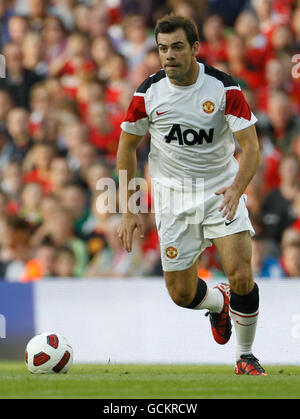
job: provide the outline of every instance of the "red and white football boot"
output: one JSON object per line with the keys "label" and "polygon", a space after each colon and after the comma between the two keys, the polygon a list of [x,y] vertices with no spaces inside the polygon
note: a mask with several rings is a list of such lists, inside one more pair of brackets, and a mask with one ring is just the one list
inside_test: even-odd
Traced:
{"label": "red and white football boot", "polygon": [[221,283],[214,287],[214,288],[218,289],[223,295],[224,299],[224,305],[222,311],[219,313],[214,313],[208,312],[204,315],[209,316],[211,325],[211,329],[215,340],[218,344],[222,345],[226,344],[229,340],[231,336],[232,332],[232,326],[230,317],[229,313],[230,297],[231,292],[230,291],[230,285],[223,283]]}
{"label": "red and white football boot", "polygon": [[239,360],[236,363],[235,369],[235,373],[238,375],[257,375],[266,376],[267,374],[264,369],[260,364],[258,359],[254,356],[254,355],[251,354],[247,355],[241,355]]}

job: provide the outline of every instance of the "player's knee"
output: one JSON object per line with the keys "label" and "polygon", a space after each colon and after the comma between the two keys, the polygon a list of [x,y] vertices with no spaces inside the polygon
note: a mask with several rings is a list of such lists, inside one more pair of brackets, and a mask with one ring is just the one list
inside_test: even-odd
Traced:
{"label": "player's knee", "polygon": [[251,272],[251,270],[246,267],[244,268],[240,267],[234,270],[228,275],[231,288],[234,293],[241,295],[245,295],[249,293],[253,287],[253,280]]}
{"label": "player's knee", "polygon": [[181,307],[185,307],[189,306],[194,299],[197,287],[198,279],[197,272],[194,272],[194,268],[192,268],[184,272],[174,272],[172,273],[166,272],[164,276],[165,276],[166,285],[171,298],[175,304]]}
{"label": "player's knee", "polygon": [[185,307],[189,305],[193,299],[193,297],[189,291],[184,289],[172,288],[174,289],[169,289],[169,293],[171,298],[175,304],[181,307]]}

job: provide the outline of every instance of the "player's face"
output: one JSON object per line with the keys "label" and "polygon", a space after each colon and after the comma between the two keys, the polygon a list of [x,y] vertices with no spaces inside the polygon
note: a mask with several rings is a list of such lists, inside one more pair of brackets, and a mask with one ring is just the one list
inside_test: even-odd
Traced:
{"label": "player's face", "polygon": [[192,48],[188,41],[184,30],[181,28],[172,33],[159,33],[157,39],[159,53],[162,65],[172,83],[179,85],[186,85],[194,83],[198,73],[198,66],[195,58],[197,55],[199,47],[199,42],[195,42]]}

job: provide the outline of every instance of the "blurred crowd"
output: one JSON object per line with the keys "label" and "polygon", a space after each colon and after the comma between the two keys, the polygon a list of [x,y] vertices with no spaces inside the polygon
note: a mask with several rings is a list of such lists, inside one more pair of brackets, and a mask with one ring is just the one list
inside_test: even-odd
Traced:
{"label": "blurred crowd", "polygon": [[[201,38],[199,60],[231,74],[239,83],[253,112],[258,118],[257,129],[261,147],[261,161],[257,172],[247,190],[249,211],[256,233],[253,242],[253,267],[255,276],[269,278],[300,276],[300,1],[294,0],[9,0],[0,0],[0,51],[6,61],[6,76],[0,79],[0,278],[9,281],[29,282],[48,277],[95,277],[150,276],[161,275],[160,252],[153,214],[142,214],[145,234],[143,239],[136,237],[130,255],[123,249],[117,235],[120,216],[101,209],[104,201],[98,199],[104,192],[97,187],[99,179],[112,178],[118,184],[115,162],[121,124],[135,88],[147,77],[161,68],[153,32],[156,19],[170,12],[192,18],[198,26]],[[224,275],[214,246],[204,251],[199,260],[199,275],[206,279]],[[138,149],[139,175],[150,181],[148,169],[149,138],[147,134]],[[238,143],[235,157],[240,158]]]}

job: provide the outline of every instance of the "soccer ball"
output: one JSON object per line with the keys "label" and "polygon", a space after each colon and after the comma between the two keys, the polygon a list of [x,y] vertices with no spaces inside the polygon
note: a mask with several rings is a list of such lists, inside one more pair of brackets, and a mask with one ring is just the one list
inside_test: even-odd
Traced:
{"label": "soccer ball", "polygon": [[32,338],[27,344],[25,352],[25,362],[30,372],[38,374],[65,373],[69,370],[73,362],[73,350],[64,336],[57,333],[49,332],[44,332]]}

